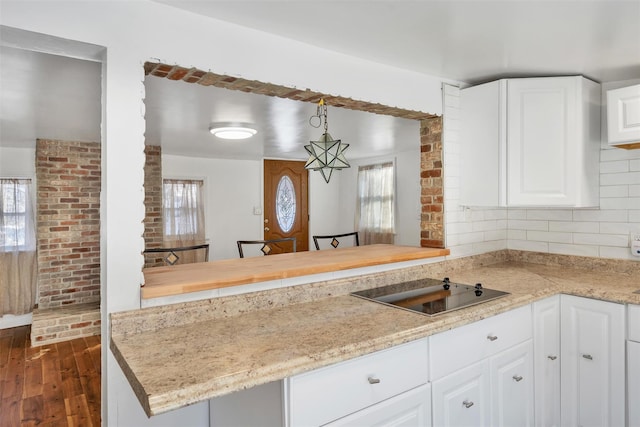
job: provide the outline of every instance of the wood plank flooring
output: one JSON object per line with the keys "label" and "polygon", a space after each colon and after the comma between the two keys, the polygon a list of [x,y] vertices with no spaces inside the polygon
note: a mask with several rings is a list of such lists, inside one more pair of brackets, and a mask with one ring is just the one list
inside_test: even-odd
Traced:
{"label": "wood plank flooring", "polygon": [[32,348],[30,341],[30,326],[25,326],[0,330],[0,427],[36,426],[57,427],[76,426],[99,427],[101,423],[101,360],[100,335]]}

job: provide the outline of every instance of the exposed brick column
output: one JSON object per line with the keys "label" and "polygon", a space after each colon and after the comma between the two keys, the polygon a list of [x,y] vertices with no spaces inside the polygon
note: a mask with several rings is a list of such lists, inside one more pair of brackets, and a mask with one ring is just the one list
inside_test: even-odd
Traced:
{"label": "exposed brick column", "polygon": [[75,304],[100,302],[100,201],[101,179],[101,148],[99,143],[91,142],[75,142],[38,139],[36,145],[38,273],[39,309]]}
{"label": "exposed brick column", "polygon": [[[147,145],[145,148],[146,159],[144,169],[145,209],[144,230],[143,236],[146,248],[157,248],[163,246],[162,185],[162,164],[161,147]],[[163,254],[152,254],[145,254],[145,267],[164,266]]]}
{"label": "exposed brick column", "polygon": [[441,116],[420,120],[421,155],[421,246],[444,248],[444,213],[443,180],[442,120]]}

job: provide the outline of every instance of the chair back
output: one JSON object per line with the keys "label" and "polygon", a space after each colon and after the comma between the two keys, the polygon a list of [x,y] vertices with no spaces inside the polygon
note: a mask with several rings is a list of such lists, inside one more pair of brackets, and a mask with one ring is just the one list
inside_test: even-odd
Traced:
{"label": "chair back", "polygon": [[318,251],[322,245],[322,249],[326,249],[342,247],[359,246],[359,240],[358,231],[353,232],[330,235],[317,235],[313,236],[314,245]]}
{"label": "chair back", "polygon": [[[296,252],[296,237],[285,238],[264,240],[241,240],[237,241],[237,244],[240,258],[244,258],[246,255],[250,256],[261,255],[267,255],[291,252]],[[253,248],[253,250],[245,254],[247,247]]]}
{"label": "chair back", "polygon": [[[189,251],[198,251],[200,250],[204,252],[204,262],[208,262],[209,258],[209,244],[202,244],[198,245],[195,245],[179,247],[171,247],[151,248],[143,250],[143,254],[158,253],[162,254],[165,265],[174,265],[182,262],[182,252]],[[192,262],[198,262],[198,258],[197,254],[194,254]]]}

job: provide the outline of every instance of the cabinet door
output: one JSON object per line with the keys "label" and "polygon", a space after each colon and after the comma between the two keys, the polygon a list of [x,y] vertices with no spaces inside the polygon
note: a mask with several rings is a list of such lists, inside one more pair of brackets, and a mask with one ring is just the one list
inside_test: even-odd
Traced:
{"label": "cabinet door", "polygon": [[557,78],[532,78],[508,80],[507,93],[507,138],[508,142],[507,159],[508,205],[513,206],[541,205],[552,206],[574,205],[577,183],[576,153],[581,153],[577,128],[579,119],[577,98],[580,77],[559,77]]}
{"label": "cabinet door", "polygon": [[[607,91],[607,110],[608,140],[610,144],[627,143],[636,143],[640,147],[640,85],[631,86]],[[633,148],[638,148],[635,144]]]}
{"label": "cabinet door", "polygon": [[533,357],[533,341],[529,340],[495,356],[490,360],[491,396],[491,425],[505,427],[515,426],[524,427],[533,426],[534,418],[534,406],[533,402],[534,390]]}
{"label": "cabinet door", "polygon": [[350,415],[325,425],[332,427],[355,426],[388,427],[426,427],[431,426],[431,391],[429,385],[424,385],[412,390],[411,390]]}
{"label": "cabinet door", "polygon": [[627,397],[628,407],[628,427],[640,427],[640,343],[636,342],[628,341],[627,354],[627,359],[628,363],[627,370],[627,375],[628,393]]}
{"label": "cabinet door", "polygon": [[561,295],[561,337],[562,341],[561,358],[561,418],[563,426],[621,426],[625,424],[625,340],[624,305],[566,295]]}
{"label": "cabinet door", "polygon": [[535,425],[541,427],[560,427],[560,296],[556,295],[533,304],[534,326],[534,361],[535,383]]}
{"label": "cabinet door", "polygon": [[489,369],[488,361],[484,360],[433,382],[432,386],[433,400],[433,424],[440,427],[459,426],[490,426],[490,410],[489,406],[490,398]]}

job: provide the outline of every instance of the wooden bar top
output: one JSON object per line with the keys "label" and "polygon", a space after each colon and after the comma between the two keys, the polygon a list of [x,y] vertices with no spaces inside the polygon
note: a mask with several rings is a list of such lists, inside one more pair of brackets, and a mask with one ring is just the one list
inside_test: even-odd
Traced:
{"label": "wooden bar top", "polygon": [[449,249],[411,247],[383,244],[375,244],[355,247],[310,251],[237,259],[220,260],[208,262],[162,267],[147,268],[143,270],[145,282],[141,290],[142,299],[147,299],[254,283],[363,267],[444,256],[449,254]]}

